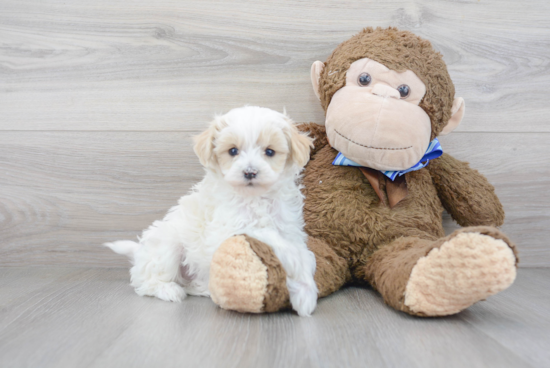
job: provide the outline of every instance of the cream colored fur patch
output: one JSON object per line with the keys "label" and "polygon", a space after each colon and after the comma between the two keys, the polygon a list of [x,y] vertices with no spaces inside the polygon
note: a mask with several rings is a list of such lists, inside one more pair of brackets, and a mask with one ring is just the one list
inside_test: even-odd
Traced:
{"label": "cream colored fur patch", "polygon": [[268,281],[267,269],[260,259],[251,248],[244,236],[235,236],[225,241],[220,247],[214,255],[211,265],[209,287],[211,294],[212,300],[222,308],[241,312],[260,313],[263,311],[264,303]]}
{"label": "cream colored fur patch", "polygon": [[412,270],[405,292],[405,303],[412,311],[430,316],[439,316],[455,314],[475,303],[501,291],[511,285],[516,276],[515,256],[510,248],[504,241],[476,233],[461,233],[444,243],[441,247],[431,250],[427,256],[420,258]]}

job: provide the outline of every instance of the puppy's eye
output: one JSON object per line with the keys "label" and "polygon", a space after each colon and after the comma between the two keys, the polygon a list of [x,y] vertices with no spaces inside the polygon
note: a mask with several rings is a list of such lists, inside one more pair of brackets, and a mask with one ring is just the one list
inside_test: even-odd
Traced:
{"label": "puppy's eye", "polygon": [[358,78],[358,84],[361,86],[366,86],[370,84],[372,79],[369,73],[361,73]]}
{"label": "puppy's eye", "polygon": [[237,148],[233,147],[235,148],[232,148],[228,151],[230,156],[234,156],[238,155],[238,151],[239,152]]}
{"label": "puppy's eye", "polygon": [[397,89],[399,91],[401,98],[405,98],[409,96],[411,91],[409,86],[405,84],[398,86]]}
{"label": "puppy's eye", "polygon": [[265,152],[267,156],[272,157],[275,155],[275,151],[271,149],[266,149]]}

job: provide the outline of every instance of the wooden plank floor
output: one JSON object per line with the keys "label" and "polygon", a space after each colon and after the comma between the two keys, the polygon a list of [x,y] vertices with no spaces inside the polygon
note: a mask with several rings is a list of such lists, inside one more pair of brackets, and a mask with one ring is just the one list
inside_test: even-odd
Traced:
{"label": "wooden plank floor", "polygon": [[301,318],[290,312],[267,315],[250,315],[220,310],[209,298],[191,297],[178,304],[137,296],[128,285],[128,271],[121,268],[102,269],[90,268],[24,267],[25,268],[0,268],[0,366],[5,367],[221,367],[486,367],[550,367],[550,288],[550,269],[520,269],[517,281],[511,288],[455,316],[443,318],[416,318],[391,310],[373,290],[359,287],[350,287],[322,300],[311,318]]}

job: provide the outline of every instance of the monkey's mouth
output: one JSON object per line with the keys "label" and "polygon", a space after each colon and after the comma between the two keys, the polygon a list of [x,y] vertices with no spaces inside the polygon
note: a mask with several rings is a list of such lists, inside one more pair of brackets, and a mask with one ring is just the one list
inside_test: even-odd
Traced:
{"label": "monkey's mouth", "polygon": [[348,138],[339,132],[335,129],[334,130],[335,132],[343,138],[350,142],[354,144],[368,149],[385,150],[405,150],[413,148],[413,146],[404,147],[400,148],[392,148],[376,147],[362,144],[354,141]]}

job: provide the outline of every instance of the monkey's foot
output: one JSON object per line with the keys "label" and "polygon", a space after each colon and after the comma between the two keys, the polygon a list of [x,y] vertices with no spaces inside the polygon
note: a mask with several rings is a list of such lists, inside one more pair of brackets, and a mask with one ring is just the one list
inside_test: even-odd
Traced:
{"label": "monkey's foot", "polygon": [[[413,268],[406,287],[404,304],[415,314],[429,316],[439,316],[455,314],[475,303],[503,290],[512,284],[516,276],[516,265],[517,261],[512,244],[508,244],[505,240],[482,234],[478,232],[467,232],[467,229],[462,229],[466,231],[456,233],[447,238],[441,246],[433,249],[424,257],[420,258]],[[491,231],[502,234],[495,229]]]}
{"label": "monkey's foot", "polygon": [[222,308],[242,312],[259,313],[276,311],[289,305],[289,296],[286,281],[286,274],[280,263],[270,247],[263,243],[244,235],[228,238],[218,249],[214,255],[211,266],[209,287],[212,300]]}

